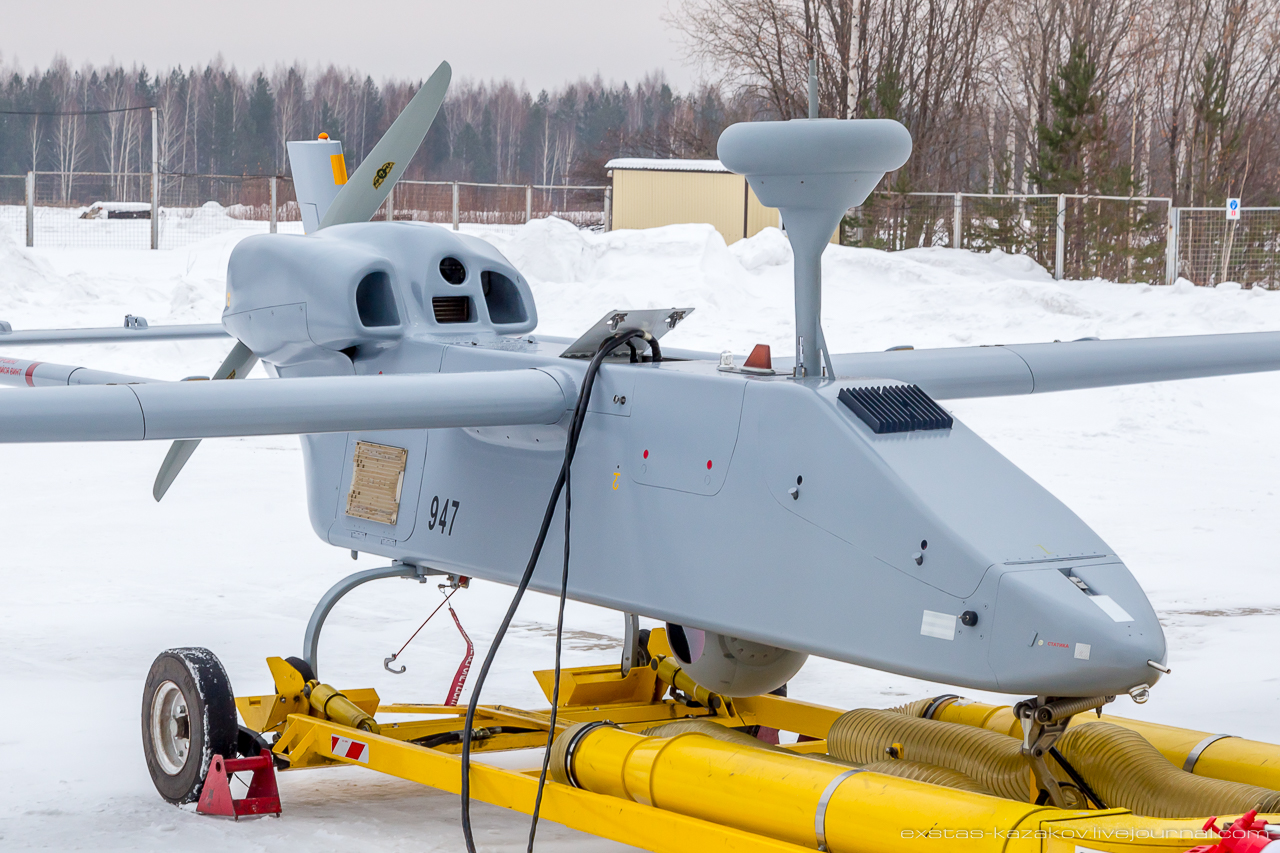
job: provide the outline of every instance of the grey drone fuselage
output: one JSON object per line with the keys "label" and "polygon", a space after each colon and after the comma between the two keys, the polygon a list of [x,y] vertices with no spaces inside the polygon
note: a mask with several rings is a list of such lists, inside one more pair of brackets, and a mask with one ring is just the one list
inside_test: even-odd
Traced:
{"label": "grey drone fuselage", "polygon": [[[1165,662],[1165,639],[1142,588],[1110,547],[1075,514],[958,420],[950,427],[878,435],[838,397],[841,389],[904,384],[890,377],[808,378],[723,371],[709,353],[670,352],[661,363],[606,362],[600,371],[572,471],[573,534],[570,598],[785,649],[971,688],[1022,694],[1114,695],[1159,678],[1149,661]],[[437,227],[403,222],[335,225],[310,236],[261,235],[241,241],[230,256],[224,325],[279,377],[543,370],[563,386],[569,404],[558,423],[303,435],[310,520],[318,536],[337,546],[462,575],[515,584],[523,570],[563,457],[567,417],[587,362],[560,357],[567,341],[530,336],[538,321],[532,293],[524,278],[489,243]],[[347,513],[359,442],[404,449],[404,473],[393,524]],[[563,542],[562,501],[531,586],[545,592],[557,592]]]}

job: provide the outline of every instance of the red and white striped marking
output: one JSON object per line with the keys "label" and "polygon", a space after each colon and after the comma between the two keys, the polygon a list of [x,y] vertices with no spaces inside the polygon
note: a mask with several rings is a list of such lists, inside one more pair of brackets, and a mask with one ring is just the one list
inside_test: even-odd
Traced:
{"label": "red and white striped marking", "polygon": [[369,744],[336,735],[331,735],[331,752],[334,756],[368,764],[369,759]]}

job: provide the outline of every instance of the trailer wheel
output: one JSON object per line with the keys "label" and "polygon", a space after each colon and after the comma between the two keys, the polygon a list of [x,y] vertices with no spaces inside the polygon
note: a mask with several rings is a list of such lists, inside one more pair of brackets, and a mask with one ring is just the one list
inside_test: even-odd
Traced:
{"label": "trailer wheel", "polygon": [[304,682],[308,682],[316,680],[316,676],[311,666],[302,658],[292,656],[285,658],[285,662],[289,664],[295,668],[303,678]]}
{"label": "trailer wheel", "polygon": [[142,739],[147,766],[156,789],[164,799],[175,804],[194,803],[198,798],[213,755],[235,756],[239,732],[232,689],[224,668],[213,653],[204,648],[178,648],[165,651],[156,658],[147,676],[142,703]]}

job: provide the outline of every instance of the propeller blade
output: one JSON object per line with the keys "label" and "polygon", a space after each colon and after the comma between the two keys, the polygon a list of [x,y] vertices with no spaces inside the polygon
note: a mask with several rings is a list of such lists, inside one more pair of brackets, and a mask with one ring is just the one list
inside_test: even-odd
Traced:
{"label": "propeller blade", "polygon": [[369,221],[384,202],[422,143],[442,104],[451,78],[451,68],[447,62],[443,62],[419,90],[336,196],[320,222],[320,229],[333,225]]}
{"label": "propeller blade", "polygon": [[157,503],[162,499],[184,466],[201,442],[201,438],[192,440],[178,440],[173,442],[160,468],[153,486],[153,498]]}
{"label": "propeller blade", "polygon": [[[201,439],[186,439],[173,442],[159,470],[153,486],[153,499],[159,503],[200,443]],[[244,344],[238,341],[236,345],[213,376],[214,380],[243,378],[247,376],[258,361],[257,356]]]}

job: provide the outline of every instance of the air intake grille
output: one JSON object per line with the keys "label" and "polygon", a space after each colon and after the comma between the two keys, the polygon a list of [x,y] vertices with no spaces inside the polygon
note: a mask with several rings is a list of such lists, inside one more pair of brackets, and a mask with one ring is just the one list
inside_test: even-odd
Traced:
{"label": "air intake grille", "polygon": [[470,296],[452,296],[450,297],[432,297],[432,305],[435,321],[440,324],[463,323],[471,321],[472,317]]}
{"label": "air intake grille", "polygon": [[840,391],[838,399],[856,414],[877,434],[904,432],[920,430],[951,429],[954,419],[916,385],[862,388],[847,388]]}

